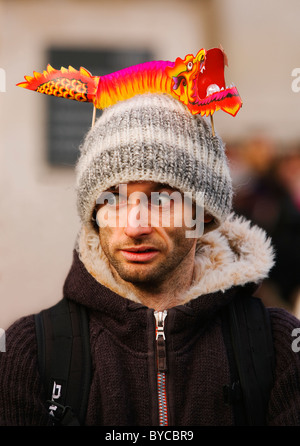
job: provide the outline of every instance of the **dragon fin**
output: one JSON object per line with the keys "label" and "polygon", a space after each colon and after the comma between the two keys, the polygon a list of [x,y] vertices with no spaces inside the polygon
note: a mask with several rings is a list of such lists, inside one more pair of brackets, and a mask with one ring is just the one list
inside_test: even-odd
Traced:
{"label": "dragon fin", "polygon": [[63,67],[59,70],[54,69],[49,63],[46,70],[43,73],[33,72],[33,76],[24,76],[26,82],[17,83],[17,86],[42,93],[74,100],[81,102],[94,102],[100,77],[98,76],[92,76],[88,70],[82,67],[78,70],[74,69],[71,65],[68,69]]}

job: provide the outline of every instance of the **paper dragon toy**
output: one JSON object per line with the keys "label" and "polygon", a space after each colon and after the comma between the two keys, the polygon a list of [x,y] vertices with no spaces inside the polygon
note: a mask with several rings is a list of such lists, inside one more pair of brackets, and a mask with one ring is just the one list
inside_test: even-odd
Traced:
{"label": "paper dragon toy", "polygon": [[138,64],[104,76],[92,76],[90,72],[82,67],[78,71],[71,66],[58,70],[49,65],[43,73],[33,72],[33,77],[25,76],[26,81],[16,84],[21,87],[42,93],[83,102],[90,102],[94,104],[94,109],[103,109],[138,94],[149,93],[163,93],[171,95],[186,105],[192,114],[211,115],[221,109],[234,117],[242,106],[242,102],[236,87],[232,84],[229,88],[225,86],[224,67],[227,63],[226,55],[221,48],[214,48],[209,50],[201,49],[195,57],[189,53],[184,60],[177,58],[175,62],[165,61],[154,61]]}

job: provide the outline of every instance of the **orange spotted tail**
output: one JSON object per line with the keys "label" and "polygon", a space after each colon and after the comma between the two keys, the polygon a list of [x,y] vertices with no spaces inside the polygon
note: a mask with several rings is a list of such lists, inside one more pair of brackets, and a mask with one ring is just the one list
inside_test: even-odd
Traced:
{"label": "orange spotted tail", "polygon": [[33,77],[29,76],[25,76],[26,82],[22,82],[17,84],[20,87],[46,94],[74,100],[81,102],[94,102],[100,77],[98,76],[92,76],[90,72],[84,68],[82,66],[79,71],[70,66],[68,69],[63,67],[59,70],[54,69],[51,65],[48,64],[47,69],[43,73],[33,72]]}

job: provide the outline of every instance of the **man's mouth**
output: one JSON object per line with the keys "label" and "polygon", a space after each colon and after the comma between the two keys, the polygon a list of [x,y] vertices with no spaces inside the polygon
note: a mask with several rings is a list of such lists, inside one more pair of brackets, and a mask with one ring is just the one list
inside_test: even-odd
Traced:
{"label": "man's mouth", "polygon": [[156,248],[148,246],[139,246],[137,247],[133,247],[125,248],[120,250],[122,254],[125,258],[126,260],[134,262],[145,262],[150,260],[155,257],[158,253],[159,252]]}

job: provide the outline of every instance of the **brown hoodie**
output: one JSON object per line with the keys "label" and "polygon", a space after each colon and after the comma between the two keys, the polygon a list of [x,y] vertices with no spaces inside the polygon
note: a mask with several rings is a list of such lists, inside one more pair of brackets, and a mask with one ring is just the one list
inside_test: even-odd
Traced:
{"label": "brown hoodie", "polygon": [[[218,426],[235,424],[232,408],[224,403],[223,386],[230,383],[229,365],[222,332],[221,311],[233,298],[253,290],[253,285],[266,277],[273,262],[273,252],[264,232],[245,221],[231,216],[220,228],[207,234],[200,240],[195,261],[194,283],[188,293],[182,297],[182,304],[167,311],[164,329],[167,359],[167,370],[164,375],[165,381],[164,402],[159,401],[159,390],[161,383],[157,382],[155,345],[156,327],[154,311],[140,304],[134,295],[128,295],[113,279],[107,261],[101,252],[97,239],[87,228],[83,228],[79,237],[77,248],[74,252],[74,261],[64,286],[64,297],[84,304],[88,309],[90,324],[90,336],[93,366],[93,374],[85,425],[126,426],[153,426],[159,424],[159,408],[166,403],[168,424],[179,426]],[[7,352],[0,355],[0,425],[44,425],[48,423],[47,413],[44,406],[45,396],[42,389],[37,367],[35,330],[33,316],[28,316],[16,322],[7,332]],[[292,332],[300,323],[297,319],[282,309],[270,309],[276,355],[275,384],[271,394],[267,417],[268,425],[300,425],[300,356],[292,350]]]}

